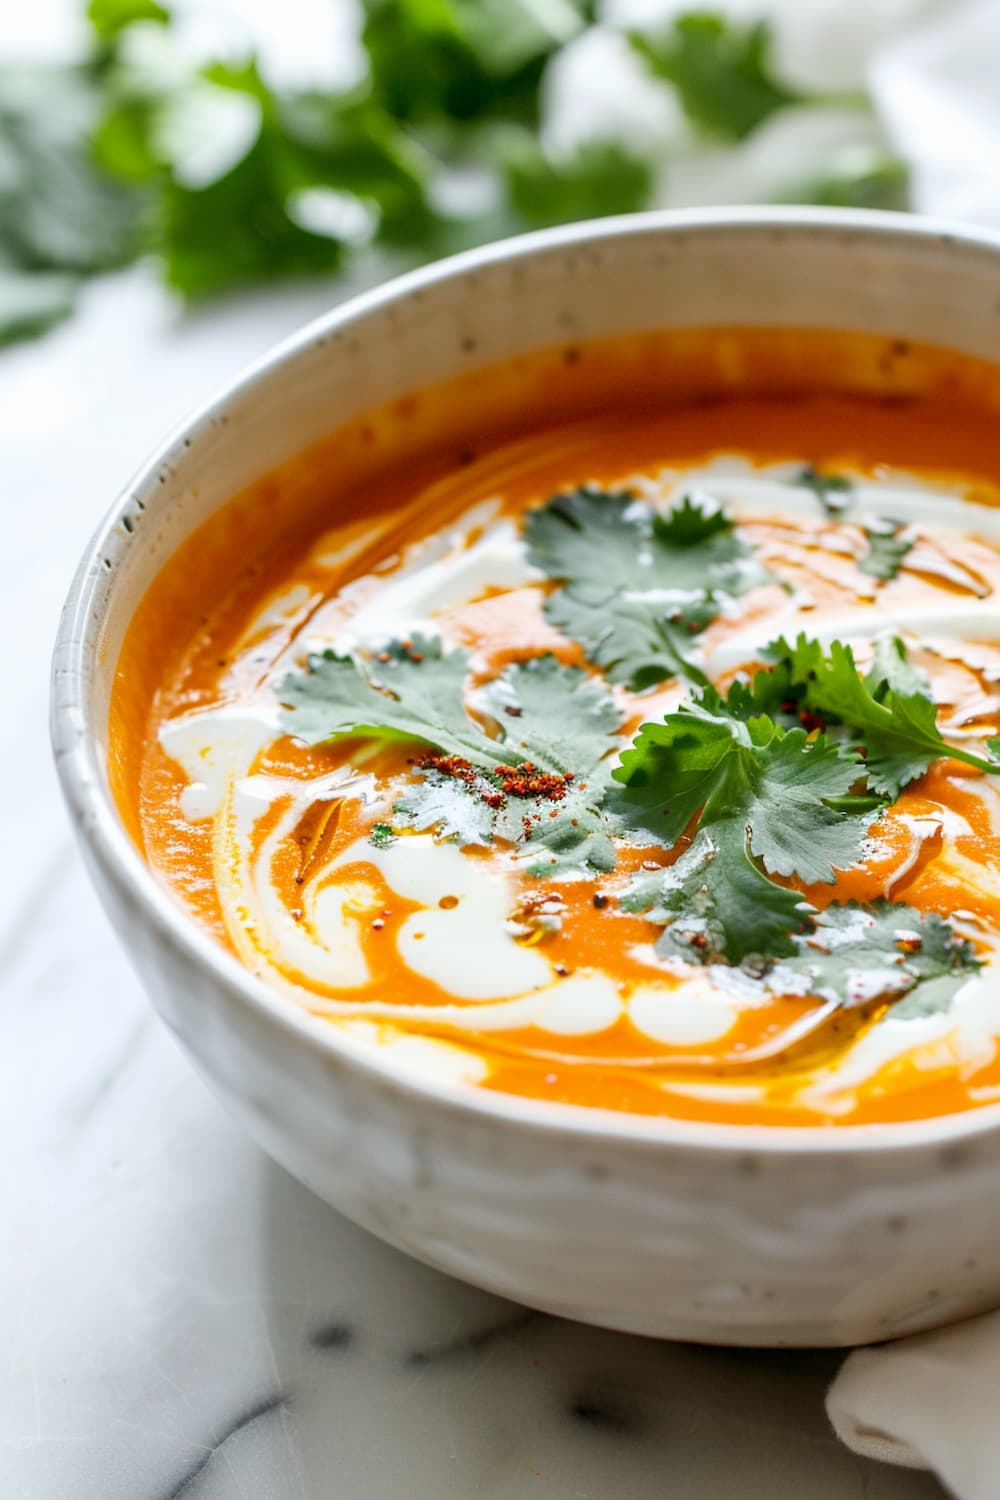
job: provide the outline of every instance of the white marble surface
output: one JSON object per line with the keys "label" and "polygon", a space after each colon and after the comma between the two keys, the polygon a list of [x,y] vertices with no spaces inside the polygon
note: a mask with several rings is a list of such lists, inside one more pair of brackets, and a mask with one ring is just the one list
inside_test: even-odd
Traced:
{"label": "white marble surface", "polygon": [[929,1477],[863,1462],[836,1444],[823,1417],[823,1393],[839,1359],[833,1354],[739,1352],[661,1345],[535,1316],[420,1267],[347,1224],[244,1141],[153,1017],[106,924],[72,846],[48,758],[46,731],[47,659],[59,603],[84,540],[132,466],[171,423],[252,355],[333,299],[332,284],[248,297],[195,316],[180,315],[141,270],[91,288],[82,316],[47,339],[0,355],[0,485],[6,541],[0,555],[0,625],[8,708],[0,723],[3,859],[0,910],[0,1128],[5,1142],[0,1250],[0,1496],[7,1500],[426,1500],[538,1496],[540,1500],[660,1499],[931,1500],[942,1493]]}

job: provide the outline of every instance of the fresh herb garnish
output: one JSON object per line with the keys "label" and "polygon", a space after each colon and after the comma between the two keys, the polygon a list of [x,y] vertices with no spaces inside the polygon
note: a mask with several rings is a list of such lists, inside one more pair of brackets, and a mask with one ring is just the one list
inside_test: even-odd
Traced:
{"label": "fresh herb garnish", "polygon": [[765,575],[722,512],[687,496],[665,516],[628,494],[583,488],[554,498],[526,515],[525,531],[530,561],[563,585],[545,600],[545,615],[584,650],[612,681],[625,682],[634,692],[677,674],[708,682],[689,660],[691,639],[716,616],[718,595],[735,595],[764,580]]}
{"label": "fresh herb garnish", "polygon": [[[914,926],[907,915],[885,902],[885,924],[843,919],[845,938],[834,916],[818,917],[802,898],[770,877],[792,878],[804,884],[830,883],[859,856],[868,827],[890,798],[940,756],[957,757],[986,771],[1000,772],[1000,764],[946,744],[936,727],[935,710],[897,637],[881,644],[868,677],[860,676],[850,648],[836,641],[828,648],[801,635],[793,647],[782,639],[767,650],[774,665],[732,684],[724,697],[712,685],[694,691],[691,702],[657,724],[644,724],[612,775],[624,785],[626,798],[659,815],[663,840],[672,845],[686,832],[694,840],[672,865],[634,881],[622,904],[665,926],[659,951],[688,961],[740,963],[750,956],[795,960],[787,972],[830,974],[852,944],[852,973],[858,969],[865,941],[882,943],[885,925]],[[922,980],[941,979],[944,971],[926,968],[952,929],[931,924],[916,933],[920,941],[909,952]],[[815,957],[828,947],[839,956],[828,963]],[[961,967],[969,967],[971,950],[961,949]]]}
{"label": "fresh herb garnish", "polygon": [[930,695],[930,685],[925,673],[914,664],[901,637],[894,635],[882,635],[875,642],[873,659],[864,679],[878,697],[887,688],[904,695],[917,693],[926,697]]}
{"label": "fresh herb garnish", "polygon": [[800,896],[773,883],[769,876],[794,877],[805,883],[833,883],[836,869],[849,867],[859,855],[868,826],[881,808],[881,801],[853,790],[864,781],[865,767],[859,753],[822,735],[810,737],[804,728],[786,728],[762,712],[744,716],[747,702],[730,703],[709,687],[658,724],[644,724],[613,774],[625,787],[628,799],[659,813],[663,840],[673,846],[685,832],[698,833],[692,848],[652,884],[642,881],[628,898],[634,910],[648,903],[683,918],[678,932],[703,961],[723,958],[736,963],[753,951],[773,956],[793,952],[790,939],[808,911]]}
{"label": "fresh herb garnish", "polygon": [[768,647],[765,656],[779,669],[774,690],[794,700],[795,708],[830,729],[834,725],[848,742],[864,750],[867,782],[875,792],[895,799],[907,784],[928,769],[935,759],[952,758],[991,774],[1000,773],[1000,741],[989,740],[990,759],[945,741],[936,725],[936,704],[919,688],[900,687],[899,665],[893,667],[883,653],[866,677],[858,671],[851,648],[836,640],[827,647],[801,633],[793,645],[783,638]]}
{"label": "fresh herb garnish", "polygon": [[665,927],[656,945],[660,955],[693,963],[740,963],[751,955],[785,956],[795,951],[790,935],[802,929],[812,909],[798,892],[771,881],[750,852],[746,824],[737,817],[721,817],[701,828],[690,847],[672,864],[659,871],[638,876],[618,900],[623,910],[645,914],[650,922]]}
{"label": "fresh herb garnish", "polygon": [[636,879],[620,903],[664,929],[656,944],[661,957],[714,966],[742,965],[740,984],[757,983],[771,995],[810,995],[845,1008],[876,1002],[894,1003],[893,1016],[905,1019],[947,1009],[958,987],[980,967],[972,945],[938,915],[881,899],[865,907],[857,903],[833,904],[817,913],[795,892],[766,880],[749,856],[738,825],[730,822],[701,831],[690,849],[663,871]]}
{"label": "fresh herb garnish", "polygon": [[[663,956],[701,964],[744,965],[744,982],[759,982],[772,993],[808,994],[846,1006],[907,998],[898,1014],[927,1014],[948,1004],[957,985],[978,966],[972,947],[939,918],[887,902],[816,909],[788,882],[830,883],[859,857],[869,825],[885,807],[882,784],[905,751],[899,746],[914,711],[890,732],[876,714],[862,750],[851,733],[837,739],[802,725],[811,693],[835,691],[843,699],[897,716],[917,679],[899,638],[880,643],[874,668],[862,680],[846,647],[775,643],[775,664],[720,693],[709,684],[693,689],[691,701],[658,724],[644,724],[616,767],[612,755],[621,716],[603,683],[547,655],[516,664],[475,692],[475,716],[466,708],[467,652],[444,650],[438,638],[392,641],[365,663],[327,650],[279,684],[285,731],[314,745],[351,737],[414,743],[410,780],[394,807],[393,821],[376,823],[369,838],[382,848],[403,829],[427,830],[467,846],[501,840],[521,848],[528,872],[541,876],[594,875],[615,867],[614,838],[625,835],[672,849],[672,863],[634,878],[619,903],[663,928],[656,948]],[[664,523],[669,535],[698,547],[725,533],[718,520],[686,505]],[[845,691],[848,667],[855,678],[853,697]]]}
{"label": "fresh herb garnish", "polygon": [[946,1009],[958,986],[980,967],[972,945],[936,913],[926,913],[905,904],[879,900],[867,906],[850,903],[830,906],[816,916],[809,935],[794,939],[796,954],[772,967],[765,978],[769,992],[807,994],[848,1007],[908,998],[893,1010],[893,1017],[919,1016]]}
{"label": "fresh herb garnish", "polygon": [[890,581],[896,578],[907,555],[914,545],[914,539],[901,536],[902,526],[887,522],[883,524],[871,524],[864,527],[867,549],[858,562],[859,570],[881,581]]}
{"label": "fresh herb garnish", "polygon": [[701,827],[732,817],[746,828],[750,851],[773,874],[798,878],[807,883],[834,881],[834,866],[845,869],[858,854],[864,833],[879,805],[878,799],[852,795],[852,787],[865,776],[865,763],[855,751],[822,735],[809,736],[804,728],[786,729],[764,714],[744,719],[730,714],[712,689],[657,723],[644,723],[614,774],[634,801],[659,809],[665,842],[672,846],[692,824]]}
{"label": "fresh herb garnish", "polygon": [[367,664],[329,652],[311,657],[308,672],[290,674],[279,686],[285,731],[313,745],[351,736],[387,741],[409,739],[426,748],[412,759],[414,781],[395,806],[396,826],[429,829],[463,844],[487,844],[498,838],[527,846],[533,873],[563,873],[570,868],[611,869],[615,858],[610,836],[614,823],[604,807],[620,715],[607,689],[597,680],[546,655],[515,665],[480,690],[476,701],[495,734],[467,713],[464,698],[469,656],[461,649],[444,653],[440,640],[416,635],[407,642],[392,641]]}
{"label": "fresh herb garnish", "polygon": [[495,763],[506,758],[500,741],[491,741],[466,711],[463,694],[469,664],[465,652],[443,653],[441,640],[415,635],[405,642],[391,640],[365,668],[352,657],[328,650],[309,659],[309,672],[289,674],[277,689],[287,711],[282,720],[287,732],[310,744],[328,743],[348,735],[381,740],[414,739],[449,754],[483,756]]}
{"label": "fresh herb garnish", "polygon": [[798,486],[812,491],[827,515],[832,518],[841,518],[852,502],[854,491],[853,482],[845,476],[832,472],[821,471],[810,465],[806,465],[793,478],[792,483]]}

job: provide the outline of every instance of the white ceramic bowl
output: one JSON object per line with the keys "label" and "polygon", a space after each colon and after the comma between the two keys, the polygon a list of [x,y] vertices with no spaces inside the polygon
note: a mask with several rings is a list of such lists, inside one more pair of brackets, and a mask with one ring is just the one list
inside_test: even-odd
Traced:
{"label": "white ceramic bowl", "polygon": [[842,1345],[891,1337],[1000,1305],[1000,1107],[909,1125],[829,1129],[716,1126],[635,1117],[513,1099],[396,1070],[351,1045],[248,974],[158,885],[125,832],[109,792],[105,768],[109,692],[119,647],[136,604],[167,555],[236,491],[352,417],[460,371],[559,343],[648,328],[743,324],[846,328],[915,338],[991,359],[1000,342],[1000,238],[898,216],[792,209],[639,216],[543,232],[462,256],[401,279],[335,310],[263,359],[160,449],[120,498],[84,557],[63,616],[54,662],[53,735],[63,785],[91,870],[109,912],[160,1012],[230,1108],[265,1149],[325,1199],[381,1238],[454,1275],[556,1314],[649,1334],[726,1343]]}

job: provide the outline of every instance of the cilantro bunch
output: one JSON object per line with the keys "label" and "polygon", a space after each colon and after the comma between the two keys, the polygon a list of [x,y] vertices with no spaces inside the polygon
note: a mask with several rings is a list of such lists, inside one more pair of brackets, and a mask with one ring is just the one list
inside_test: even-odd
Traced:
{"label": "cilantro bunch", "polygon": [[[555,154],[544,141],[542,104],[550,65],[596,18],[595,0],[363,0],[361,39],[365,71],[355,86],[340,92],[279,88],[269,81],[266,56],[194,61],[186,54],[169,6],[158,0],[86,0],[91,49],[78,63],[53,67],[0,67],[0,344],[41,331],[71,311],[81,279],[152,254],[170,286],[190,298],[238,284],[340,271],[364,245],[374,244],[407,261],[421,260],[533,226],[640,209],[654,201],[663,160],[610,137]],[[709,11],[679,15],[656,35],[628,37],[652,79],[676,96],[690,124],[692,139],[741,141],[781,110],[830,101],[789,88],[776,74],[767,24],[730,22]],[[813,181],[791,187],[798,200],[903,206],[906,180],[898,163],[878,152],[842,172],[819,165]],[[241,144],[211,170],[192,171],[185,147],[227,136],[219,120],[241,120]],[[469,208],[453,209],[449,185],[472,179],[483,188]]]}

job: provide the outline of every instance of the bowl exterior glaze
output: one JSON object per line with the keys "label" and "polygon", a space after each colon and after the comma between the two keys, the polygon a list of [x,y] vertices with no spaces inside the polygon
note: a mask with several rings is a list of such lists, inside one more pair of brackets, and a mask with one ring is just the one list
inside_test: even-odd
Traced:
{"label": "bowl exterior glaze", "polygon": [[653,328],[746,325],[850,329],[930,342],[989,359],[1000,335],[1000,238],[888,215],[790,209],[636,216],[530,235],[429,268],[343,306],[276,350],[175,435],[130,484],[85,555],[62,619],[53,668],[53,739],[63,787],[97,889],[157,1008],[235,1115],[268,1152],[330,1203],[380,1237],[451,1274],[553,1313],[644,1334],[731,1344],[848,1345],[898,1336],[1000,1305],[1000,1107],[911,1126],[787,1129],[695,1125],[518,1101],[390,1068],[261,985],[191,920],[151,873],[124,831],[108,789],[105,771],[109,693],[123,634],[145,587],[180,542],[242,487],[352,418],[449,376],[562,342]]}

